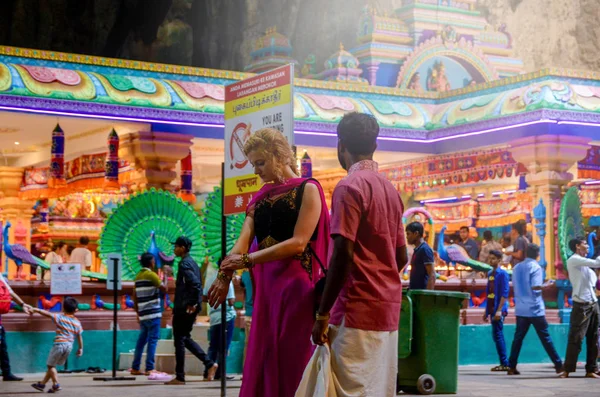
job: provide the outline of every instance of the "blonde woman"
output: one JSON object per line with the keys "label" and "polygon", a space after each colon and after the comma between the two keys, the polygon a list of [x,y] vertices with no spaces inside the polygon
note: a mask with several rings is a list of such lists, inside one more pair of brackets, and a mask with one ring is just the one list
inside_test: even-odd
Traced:
{"label": "blonde woman", "polygon": [[265,185],[255,196],[247,208],[247,216],[240,236],[229,256],[224,259],[218,276],[209,293],[209,302],[213,306],[224,302],[233,272],[238,269],[250,268],[254,288],[254,308],[240,397],[293,397],[314,349],[310,341],[315,305],[314,285],[324,276],[315,255],[326,265],[329,234],[329,214],[321,187],[316,181],[299,178],[293,151],[283,135],[275,129],[261,129],[249,138],[244,147],[244,152]]}

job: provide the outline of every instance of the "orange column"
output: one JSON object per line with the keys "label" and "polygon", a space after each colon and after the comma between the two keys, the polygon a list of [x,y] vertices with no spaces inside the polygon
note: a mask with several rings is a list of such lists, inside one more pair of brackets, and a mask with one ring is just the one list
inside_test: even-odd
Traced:
{"label": "orange column", "polygon": [[[4,226],[8,221],[12,224],[9,235],[9,244],[15,244],[15,232],[18,228],[26,231],[22,237],[26,249],[30,250],[31,238],[31,219],[34,212],[33,207],[35,202],[26,200],[21,200],[18,196],[24,171],[22,167],[0,167],[0,216]],[[17,267],[13,261],[9,260],[8,274],[11,279],[15,278]],[[22,274],[28,277],[30,272],[29,265],[24,264]],[[6,255],[2,255],[3,260],[2,267],[4,271]]]}
{"label": "orange column", "polygon": [[181,134],[144,131],[137,131],[120,137],[119,157],[128,161],[134,168],[132,179],[133,185],[133,190],[143,190],[153,188],[168,190],[172,190],[177,187],[170,184],[176,177],[176,163],[187,156],[192,145],[193,136]]}
{"label": "orange column", "polygon": [[[524,138],[511,142],[511,152],[515,160],[523,164],[528,170],[526,178],[533,201],[530,203],[533,208],[541,199],[546,208],[546,225],[545,256],[548,263],[547,278],[555,278],[556,273],[555,265],[558,260],[555,255],[556,238],[553,232],[554,228],[553,208],[556,201],[560,201],[566,190],[568,184],[573,180],[574,176],[568,172],[571,167],[586,156],[589,145],[590,139],[582,137],[559,135],[546,135],[542,136]],[[539,243],[539,238],[534,231],[533,235],[535,243]]]}

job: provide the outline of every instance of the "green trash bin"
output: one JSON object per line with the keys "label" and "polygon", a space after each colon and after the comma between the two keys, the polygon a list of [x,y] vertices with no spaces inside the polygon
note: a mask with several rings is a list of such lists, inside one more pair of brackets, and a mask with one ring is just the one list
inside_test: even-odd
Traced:
{"label": "green trash bin", "polygon": [[412,290],[403,294],[399,330],[398,357],[398,389],[408,393],[433,394],[456,394],[458,379],[459,326],[459,315],[463,300],[470,298],[468,293],[456,292],[421,290]]}

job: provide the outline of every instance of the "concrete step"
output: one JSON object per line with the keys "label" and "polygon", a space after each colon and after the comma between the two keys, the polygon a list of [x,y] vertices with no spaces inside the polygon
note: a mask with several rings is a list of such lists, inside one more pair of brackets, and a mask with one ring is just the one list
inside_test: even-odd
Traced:
{"label": "concrete step", "polygon": [[[175,374],[175,367],[176,363],[174,354],[157,354],[155,356],[155,370],[171,374]],[[203,363],[194,356],[190,354],[186,354],[185,369],[186,374],[199,376],[203,375],[204,369]],[[131,368],[134,354],[132,353],[121,353],[119,359],[119,368],[125,370]],[[141,370],[145,370],[145,363],[146,353],[142,354]]]}
{"label": "concrete step", "polygon": [[[175,356],[174,341],[171,339],[162,339],[158,341],[155,357],[155,370],[173,374],[175,371]],[[194,325],[191,334],[192,338],[200,345],[205,352],[208,350],[208,331],[210,327],[209,323],[204,322],[200,322]],[[202,375],[204,371],[204,365],[194,356],[190,354],[186,354],[185,372],[191,375]],[[131,368],[134,355],[134,348],[129,352],[120,354],[119,361],[119,368],[124,369]],[[146,353],[142,354],[141,369],[143,370],[145,366]]]}

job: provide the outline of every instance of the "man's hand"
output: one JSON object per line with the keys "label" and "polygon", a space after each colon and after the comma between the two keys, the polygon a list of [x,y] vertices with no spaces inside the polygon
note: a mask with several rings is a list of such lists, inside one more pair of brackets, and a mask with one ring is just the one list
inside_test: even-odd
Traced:
{"label": "man's hand", "polygon": [[217,278],[213,283],[208,292],[208,301],[210,306],[215,308],[225,301],[228,293],[229,287],[229,283],[224,280]]}
{"label": "man's hand", "polygon": [[25,313],[31,316],[32,314],[33,316],[34,311],[33,307],[28,304],[24,303],[22,306],[24,313]]}
{"label": "man's hand", "polygon": [[484,313],[482,318],[484,322],[486,322],[487,324],[488,320],[488,315],[485,313]]}
{"label": "man's hand", "polygon": [[328,342],[329,320],[322,319],[324,320],[316,320],[313,326],[312,335],[312,339],[314,344],[319,345],[323,345]]}
{"label": "man's hand", "polygon": [[196,311],[197,307],[197,305],[191,306],[189,304],[186,308],[186,313],[188,314],[192,314]]}
{"label": "man's hand", "polygon": [[138,324],[140,324],[140,320],[139,315],[136,314],[136,319]]}
{"label": "man's hand", "polygon": [[83,349],[81,348],[80,347],[77,351],[76,355],[78,356],[76,357],[81,357],[83,354]]}
{"label": "man's hand", "polygon": [[500,315],[496,314],[495,314],[493,318],[493,320],[497,322],[500,321],[501,321],[502,317]]}

